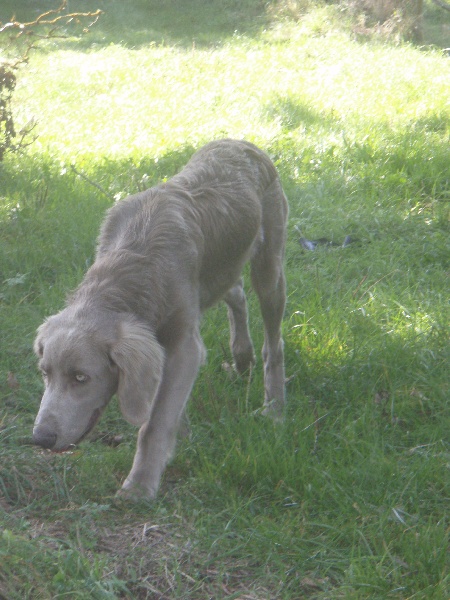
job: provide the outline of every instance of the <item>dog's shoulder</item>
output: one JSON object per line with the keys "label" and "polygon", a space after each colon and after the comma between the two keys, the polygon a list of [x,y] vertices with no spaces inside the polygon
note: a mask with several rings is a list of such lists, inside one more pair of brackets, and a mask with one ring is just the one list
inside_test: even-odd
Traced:
{"label": "dog's shoulder", "polygon": [[[107,210],[106,214],[100,228],[100,232],[97,241],[97,256],[107,253],[113,248],[117,248],[121,242],[131,241],[136,236],[139,229],[142,225],[151,209],[157,195],[157,188],[151,188],[151,189],[129,196],[117,202]],[[134,230],[134,235],[129,234]]]}

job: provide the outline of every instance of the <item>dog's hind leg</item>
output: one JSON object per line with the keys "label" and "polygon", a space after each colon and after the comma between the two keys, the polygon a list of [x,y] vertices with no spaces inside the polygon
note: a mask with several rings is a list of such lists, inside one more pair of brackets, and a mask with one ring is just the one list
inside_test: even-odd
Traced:
{"label": "dog's hind leg", "polygon": [[254,350],[248,327],[248,315],[246,298],[243,287],[242,277],[228,292],[225,296],[224,299],[228,307],[228,314],[230,326],[230,347],[234,361],[234,365],[238,373],[242,374],[250,368],[255,362]]}
{"label": "dog's hind leg", "polygon": [[251,262],[251,276],[254,289],[258,296],[261,309],[264,327],[264,343],[262,351],[264,366],[264,380],[265,392],[263,413],[276,419],[281,418],[285,403],[285,375],[283,342],[281,332],[281,327],[286,301],[286,286],[283,266],[286,230],[287,204],[280,185],[274,192],[270,205],[271,209],[263,220],[264,239],[262,243]]}
{"label": "dog's hind leg", "polygon": [[263,414],[277,418],[281,417],[285,402],[285,377],[283,341],[281,335],[281,325],[285,304],[285,281],[283,272],[281,268],[273,285],[269,288],[264,284],[265,278],[264,274],[259,268],[253,270],[253,284],[259,297],[264,326],[264,343],[262,351],[264,366],[264,379],[265,393]]}

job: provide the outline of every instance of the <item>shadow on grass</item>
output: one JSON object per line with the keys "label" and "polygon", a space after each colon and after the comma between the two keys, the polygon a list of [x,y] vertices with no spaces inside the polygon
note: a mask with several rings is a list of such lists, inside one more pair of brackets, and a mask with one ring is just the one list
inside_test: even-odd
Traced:
{"label": "shadow on grass", "polygon": [[[0,167],[2,199],[9,203],[0,214],[1,255],[0,322],[0,374],[14,369],[21,386],[2,405],[0,435],[0,507],[3,527],[11,531],[0,574],[0,597],[3,583],[14,578],[4,597],[23,598],[22,588],[43,589],[42,598],[86,590],[85,597],[109,598],[125,584],[140,594],[140,581],[159,568],[165,573],[177,547],[184,550],[179,563],[194,583],[205,564],[212,565],[214,579],[202,577],[213,589],[206,597],[221,597],[224,556],[257,582],[263,573],[254,566],[272,564],[276,552],[279,577],[292,572],[284,598],[298,597],[301,582],[309,580],[298,568],[324,549],[321,567],[329,580],[330,571],[344,573],[351,568],[359,531],[374,545],[383,531],[377,558],[370,547],[360,561],[366,570],[357,581],[360,589],[367,581],[367,566],[374,563],[382,574],[376,581],[383,596],[406,581],[402,572],[385,584],[386,548],[404,541],[396,553],[410,573],[423,573],[413,589],[439,584],[445,567],[445,532],[443,520],[445,456],[445,353],[448,336],[425,314],[413,324],[414,312],[436,312],[432,296],[444,287],[421,285],[429,267],[423,260],[422,231],[429,225],[421,218],[399,231],[401,219],[389,224],[405,196],[387,193],[402,182],[386,178],[380,220],[386,240],[345,255],[341,265],[336,252],[321,252],[292,257],[288,266],[290,310],[304,310],[300,323],[286,321],[287,376],[295,375],[288,385],[289,418],[280,429],[251,415],[261,405],[261,361],[257,364],[256,385],[230,381],[220,368],[220,357],[201,372],[192,403],[196,437],[183,448],[166,474],[161,497],[149,509],[116,508],[111,497],[125,476],[132,459],[135,433],[128,429],[126,441],[115,448],[88,441],[71,454],[54,455],[20,445],[19,435],[29,435],[36,408],[27,402],[30,387],[37,388],[38,374],[32,370],[32,334],[44,315],[61,307],[66,291],[77,284],[92,257],[99,224],[113,196],[136,192],[176,173],[195,149],[188,146],[139,161],[102,159],[84,174],[104,189],[106,195],[70,169],[46,157],[9,157]],[[394,177],[404,158],[386,162],[387,152],[365,140],[324,156],[320,172],[311,164],[304,185],[324,180],[326,194],[338,179],[343,203],[354,192],[353,181],[342,176],[342,160],[346,159],[361,178],[384,164]],[[291,169],[302,150],[287,136],[271,149],[283,171],[283,178],[301,201],[304,190]],[[412,158],[426,165],[413,182],[420,197],[420,178],[440,172],[443,149],[435,141],[439,167],[429,165],[425,133]],[[207,325],[211,344],[228,343],[224,312]],[[369,195],[357,210],[368,228],[377,209]],[[313,127],[322,117],[300,107],[288,127],[295,127],[306,117]],[[107,418],[108,432],[124,432],[117,408]],[[123,540],[120,577],[115,579],[119,540]],[[417,268],[407,273],[411,250],[418,255]],[[337,217],[331,203],[321,213],[330,221]],[[401,305],[405,292],[413,307],[409,316]],[[255,342],[258,352],[262,342],[260,320]],[[405,133],[399,150],[410,147]],[[309,201],[312,212],[320,209],[316,202]],[[433,264],[444,273],[440,257]],[[260,315],[251,309],[253,325]],[[249,307],[255,307],[254,294],[250,294]],[[161,523],[174,532],[170,538]],[[264,597],[280,597],[275,590]],[[418,450],[430,453],[422,458]],[[181,570],[175,561],[175,575]]]}
{"label": "shadow on grass", "polygon": [[[368,287],[368,299],[374,282],[381,281],[384,287],[391,286],[398,302],[409,285],[409,273],[413,273],[420,294],[430,297],[423,305],[428,306],[439,288],[440,273],[445,272],[447,257],[448,180],[442,174],[446,172],[448,151],[441,137],[429,133],[440,129],[444,122],[433,120],[418,126],[419,131],[392,134],[386,147],[367,139],[362,142],[344,145],[331,151],[300,146],[294,138],[285,135],[268,149],[279,169],[292,207],[286,263],[290,290],[289,310],[296,311],[303,301],[310,305],[317,277],[322,277],[320,296],[324,304],[320,311],[325,314],[329,306],[340,307],[335,297],[357,288],[363,280]],[[150,187],[178,172],[196,149],[188,145],[169,151],[161,157],[143,157],[138,161],[101,159],[84,173],[89,180],[47,157],[9,157],[0,167],[0,186],[3,198],[0,208],[0,323],[3,343],[0,348],[0,368],[18,373],[20,379],[30,377],[31,388],[36,389],[37,374],[29,371],[34,362],[31,348],[35,330],[44,317],[62,308],[66,294],[77,285],[94,258],[95,242],[104,213],[114,200]],[[342,238],[348,233],[360,238],[361,244],[342,250],[304,253],[292,224],[297,222],[306,229],[306,235]],[[291,128],[308,119],[312,128],[324,118],[303,106],[286,105],[284,100],[271,106],[274,116],[289,109],[294,115],[287,125]],[[31,400],[23,395],[22,404],[27,411]],[[92,183],[101,186],[105,193],[100,192]]]}
{"label": "shadow on grass", "polygon": [[[114,0],[97,0],[92,10],[100,8],[104,13],[88,34],[76,40],[58,40],[58,47],[72,47],[78,50],[85,50],[93,46],[107,46],[111,44],[118,44],[133,48],[138,48],[152,43],[173,45],[188,47],[220,44],[237,34],[252,36],[257,34],[269,24],[266,2],[259,0],[245,0],[241,2],[234,0],[205,2],[204,0],[166,0],[162,2],[155,0],[136,0],[130,4]],[[31,6],[18,7],[16,2],[7,1],[0,16],[0,20],[7,21],[14,13],[19,21],[31,20],[43,11],[55,8],[55,2],[48,0],[39,4],[39,10]],[[70,12],[87,11],[86,2],[79,0],[71,0],[70,5]],[[67,34],[72,35],[73,30],[69,28]]]}
{"label": "shadow on grass", "polygon": [[105,211],[114,201],[152,186],[172,176],[182,168],[194,151],[190,145],[169,152],[156,160],[152,157],[144,157],[137,163],[127,159],[115,161],[105,158],[87,171],[75,171],[48,157],[40,156],[21,156],[19,169],[16,155],[10,155],[0,166],[0,186],[3,198],[0,203],[0,233],[2,240],[0,251],[0,307],[5,304],[13,306],[24,301],[31,302],[41,296],[54,291],[54,287],[64,272],[71,272],[78,277],[91,265],[99,226]]}
{"label": "shadow on grass", "polygon": [[342,130],[341,124],[332,112],[319,111],[315,110],[312,106],[298,100],[296,96],[284,94],[286,95],[276,95],[263,107],[263,115],[269,121],[275,121],[279,122],[284,132],[294,131],[300,127],[306,130],[314,128],[321,127],[337,132]]}
{"label": "shadow on grass", "polygon": [[[99,0],[93,5],[87,8],[85,0],[71,0],[69,7],[70,12],[84,12],[89,9],[94,10],[98,8],[105,11],[98,22],[85,36],[79,32],[80,24],[71,23],[67,30],[61,32],[67,39],[58,38],[57,45],[49,45],[48,48],[70,48],[81,51],[112,44],[118,44],[131,48],[138,48],[152,44],[165,44],[188,48],[219,45],[236,36],[256,37],[264,30],[270,27],[276,17],[271,12],[272,4],[261,0],[233,0],[205,2],[205,0],[166,0],[162,2],[155,0],[134,0],[131,4],[115,0]],[[425,14],[424,43],[443,47],[447,46],[448,13],[434,5],[427,7]],[[14,0],[4,0],[0,14],[0,21],[5,23],[13,17],[22,22],[33,21],[39,14],[56,8],[55,0],[43,0],[37,9],[33,3],[18,3]],[[360,42],[365,43],[369,38],[361,37]]]}
{"label": "shadow on grass", "polygon": [[[274,160],[290,197],[291,217],[306,219],[309,210],[328,219],[327,212],[338,197],[341,212],[340,219],[372,222],[374,210],[385,222],[384,236],[393,235],[397,241],[415,223],[420,224],[421,233],[426,219],[428,234],[444,226],[448,215],[449,182],[445,175],[448,168],[448,147],[442,134],[449,128],[449,118],[444,115],[433,115],[401,132],[391,132],[387,124],[377,124],[379,131],[359,142],[345,140],[340,124],[332,115],[319,113],[291,98],[276,98],[265,109],[269,120],[280,119],[285,133],[266,149]],[[101,159],[80,174],[46,157],[32,156],[20,158],[20,169],[13,154],[0,167],[0,185],[4,201],[0,208],[0,231],[4,243],[1,250],[0,277],[2,284],[0,303],[9,297],[12,303],[20,301],[15,292],[27,297],[36,281],[53,286],[61,270],[69,268],[78,273],[90,265],[99,224],[105,210],[114,201],[152,186],[174,175],[184,166],[195,150],[190,144],[170,151],[160,157],[143,157],[138,161]],[[309,129],[322,128],[340,133],[343,141],[319,147],[311,146],[311,139],[294,138],[288,134],[300,126]],[[317,194],[317,202],[305,201],[305,193],[312,195]],[[359,195],[366,200],[357,204],[353,199]],[[16,278],[26,272],[27,278]],[[17,244],[19,238],[28,242]]]}

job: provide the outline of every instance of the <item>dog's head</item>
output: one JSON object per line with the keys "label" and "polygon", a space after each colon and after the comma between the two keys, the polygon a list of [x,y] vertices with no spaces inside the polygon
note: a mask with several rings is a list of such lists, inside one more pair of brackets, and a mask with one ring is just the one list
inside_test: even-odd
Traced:
{"label": "dog's head", "polygon": [[101,318],[90,315],[81,318],[67,309],[50,318],[39,328],[34,347],[44,379],[45,389],[33,431],[34,442],[38,445],[55,450],[62,450],[78,442],[91,430],[113,395],[117,392],[122,413],[125,419],[135,425],[143,425],[150,417],[153,401],[161,379],[164,360],[163,350],[150,330],[136,321],[126,318]]}

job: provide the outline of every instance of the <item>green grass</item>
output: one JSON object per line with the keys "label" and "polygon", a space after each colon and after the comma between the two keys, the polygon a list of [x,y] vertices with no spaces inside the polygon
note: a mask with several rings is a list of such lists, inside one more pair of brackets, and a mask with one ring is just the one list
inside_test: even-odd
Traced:
{"label": "green grass", "polygon": [[[449,447],[449,293],[449,58],[431,43],[447,17],[428,5],[425,31],[435,32],[424,47],[359,39],[336,5],[307,8],[296,22],[260,2],[133,2],[133,10],[113,0],[98,3],[107,13],[89,35],[43,44],[20,75],[13,102],[17,126],[38,116],[38,140],[22,154],[8,155],[0,167],[0,595],[8,600],[60,598],[327,599],[446,599],[450,596],[448,549]],[[201,329],[209,353],[188,405],[193,436],[179,443],[177,454],[165,474],[160,495],[153,504],[123,505],[113,499],[132,462],[136,433],[112,403],[92,438],[70,453],[54,455],[28,445],[42,389],[31,348],[35,330],[44,317],[58,310],[92,261],[99,224],[106,208],[115,200],[175,174],[202,143],[224,136],[246,137],[268,151],[278,167],[290,204],[287,256],[288,302],[284,324],[288,402],[286,421],[277,427],[260,416],[262,377],[260,361],[250,381],[231,378],[221,365],[229,360],[226,313],[222,305],[208,312]],[[299,235],[342,242],[348,234],[356,240],[346,248],[321,246],[309,253],[299,244]],[[262,345],[261,323],[254,294],[248,290],[254,345]],[[0,20],[7,21],[14,11],[5,1]],[[10,387],[7,373],[14,373],[21,387]],[[111,442],[116,435],[124,436],[116,448]]]}

